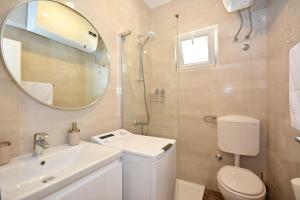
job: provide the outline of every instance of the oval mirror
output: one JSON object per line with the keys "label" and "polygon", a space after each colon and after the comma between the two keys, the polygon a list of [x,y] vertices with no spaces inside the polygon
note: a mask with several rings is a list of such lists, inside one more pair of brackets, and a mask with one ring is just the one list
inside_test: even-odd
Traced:
{"label": "oval mirror", "polygon": [[7,69],[11,76],[19,86],[28,94],[39,102],[52,107],[70,110],[84,108],[94,103],[102,97],[108,84],[109,79],[110,67],[109,57],[107,49],[97,30],[88,20],[75,10],[61,3],[50,0],[41,0],[37,1],[30,1],[20,4],[11,11],[3,24],[1,32],[1,49],[4,62]]}

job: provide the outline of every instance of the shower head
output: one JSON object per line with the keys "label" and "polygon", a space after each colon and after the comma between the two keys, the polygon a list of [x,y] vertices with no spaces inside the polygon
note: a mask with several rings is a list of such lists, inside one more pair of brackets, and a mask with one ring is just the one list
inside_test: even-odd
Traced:
{"label": "shower head", "polygon": [[[143,41],[142,40],[138,43],[143,46],[150,40],[150,39],[155,37],[156,35],[156,33],[152,31],[149,31],[147,34],[147,35]],[[141,38],[144,36],[139,37]]]}
{"label": "shower head", "polygon": [[156,33],[152,31],[150,31],[147,33],[147,37],[152,38],[154,38],[156,35]]}

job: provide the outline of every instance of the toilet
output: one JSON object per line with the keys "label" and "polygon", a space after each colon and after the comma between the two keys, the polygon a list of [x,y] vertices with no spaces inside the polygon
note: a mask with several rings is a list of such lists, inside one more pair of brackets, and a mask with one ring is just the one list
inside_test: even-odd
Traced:
{"label": "toilet", "polygon": [[225,166],[220,169],[217,174],[217,180],[219,189],[225,200],[264,200],[266,193],[266,187],[260,178],[250,170],[240,167],[240,156],[256,156],[259,154],[260,138],[260,121],[256,119],[249,117],[237,115],[231,115],[218,118],[218,146],[221,151],[234,154],[235,166]]}

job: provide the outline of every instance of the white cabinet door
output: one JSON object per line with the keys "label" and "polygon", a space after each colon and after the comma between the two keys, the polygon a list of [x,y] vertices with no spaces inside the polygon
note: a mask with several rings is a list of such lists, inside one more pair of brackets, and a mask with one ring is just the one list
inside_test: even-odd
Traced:
{"label": "white cabinet door", "polygon": [[43,200],[122,200],[122,164],[119,160],[115,162],[110,164],[84,177],[65,187],[42,199]]}
{"label": "white cabinet door", "polygon": [[150,200],[151,194],[151,167],[150,169],[151,164],[150,159],[148,159],[137,156],[127,154],[123,154],[122,158],[123,166],[123,199],[126,200]]}

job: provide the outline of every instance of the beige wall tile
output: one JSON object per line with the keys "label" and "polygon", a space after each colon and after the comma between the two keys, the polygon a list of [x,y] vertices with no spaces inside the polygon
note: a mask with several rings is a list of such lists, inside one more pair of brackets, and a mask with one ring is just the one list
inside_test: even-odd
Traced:
{"label": "beige wall tile", "polygon": [[217,91],[213,91],[212,95],[212,99],[213,111],[220,116],[224,115],[233,114],[238,114],[245,115],[253,117],[260,119],[266,119],[266,89],[250,89],[252,90],[247,90]]}
{"label": "beige wall tile", "polygon": [[228,67],[230,66],[216,68],[212,70],[212,89],[215,90],[228,90],[229,88],[233,90],[236,89],[252,89],[265,88],[267,87],[266,76],[266,64],[267,63],[262,60],[261,62],[253,63],[246,65],[248,64],[242,64],[239,66]]}
{"label": "beige wall tile", "polygon": [[12,142],[13,148],[14,150],[17,145],[17,142],[19,134],[19,128],[18,107],[18,92],[17,88],[14,83],[10,80],[1,79],[0,82],[0,114],[0,141],[8,141]]}
{"label": "beige wall tile", "polygon": [[182,91],[197,91],[210,90],[211,88],[211,70],[207,69],[204,69],[202,70],[189,71],[181,72],[179,74],[179,90]]}
{"label": "beige wall tile", "polygon": [[267,183],[269,188],[269,198],[272,199],[276,199],[281,200],[286,198],[284,198],[285,192],[285,170],[284,166],[280,163],[278,161],[270,152],[268,155],[268,165],[270,166],[271,163],[272,167],[268,167]]}

